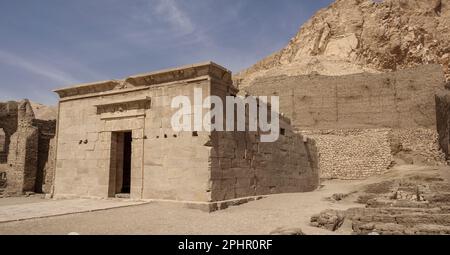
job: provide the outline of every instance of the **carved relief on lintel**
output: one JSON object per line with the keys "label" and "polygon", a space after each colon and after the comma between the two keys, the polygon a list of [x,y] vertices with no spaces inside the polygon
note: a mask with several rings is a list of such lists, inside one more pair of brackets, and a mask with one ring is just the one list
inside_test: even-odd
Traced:
{"label": "carved relief on lintel", "polygon": [[96,105],[97,109],[97,114],[112,113],[121,113],[133,110],[143,110],[150,109],[151,103],[151,99],[150,97],[146,97],[144,98],[126,101],[112,102]]}
{"label": "carved relief on lintel", "polygon": [[114,88],[114,90],[118,90],[127,89],[135,88],[136,86],[128,81],[129,80],[119,80],[121,81],[116,81],[117,85]]}

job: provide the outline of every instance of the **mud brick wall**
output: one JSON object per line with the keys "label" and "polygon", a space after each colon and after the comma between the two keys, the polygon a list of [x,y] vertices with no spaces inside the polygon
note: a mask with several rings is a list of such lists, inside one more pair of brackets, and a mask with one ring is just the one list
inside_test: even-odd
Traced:
{"label": "mud brick wall", "polygon": [[435,128],[436,122],[434,94],[444,88],[444,74],[439,65],[425,65],[416,68],[389,73],[375,74],[358,74],[334,77],[317,75],[295,76],[277,76],[257,79],[246,89],[250,94],[255,96],[262,95],[267,96],[276,95],[280,96],[280,111],[292,120],[292,124],[299,129],[339,129],[362,128],[413,128],[418,127]]}
{"label": "mud brick wall", "polygon": [[316,141],[317,148],[319,155],[319,162],[320,178],[358,179],[364,179],[368,177],[384,173],[392,163],[393,158],[391,154],[389,135],[390,129],[354,129],[352,130],[332,130],[310,131],[302,131],[302,134],[312,138]]}

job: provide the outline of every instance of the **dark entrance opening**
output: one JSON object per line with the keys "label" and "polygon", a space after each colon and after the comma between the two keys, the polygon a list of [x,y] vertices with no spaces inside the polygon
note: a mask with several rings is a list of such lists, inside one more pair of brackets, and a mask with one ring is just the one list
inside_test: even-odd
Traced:
{"label": "dark entrance opening", "polygon": [[130,192],[131,182],[132,146],[132,131],[126,131],[124,132],[113,132],[111,138],[111,148],[110,171],[110,175],[109,188],[108,193],[109,197],[128,197]]}
{"label": "dark entrance opening", "polygon": [[121,193],[130,193],[131,177],[131,165],[132,145],[132,134],[131,132],[128,132],[124,133],[124,137],[123,158],[123,167],[122,172],[123,170],[122,181],[122,186]]}

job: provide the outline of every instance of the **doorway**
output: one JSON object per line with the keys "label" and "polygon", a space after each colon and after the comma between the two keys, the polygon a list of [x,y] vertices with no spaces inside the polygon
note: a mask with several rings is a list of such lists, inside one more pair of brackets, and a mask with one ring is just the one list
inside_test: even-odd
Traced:
{"label": "doorway", "polygon": [[131,183],[132,139],[132,131],[126,131],[124,132],[113,132],[111,142],[112,140],[111,149],[111,158],[109,192],[108,192],[110,197],[116,197],[120,195],[125,195],[130,193]]}

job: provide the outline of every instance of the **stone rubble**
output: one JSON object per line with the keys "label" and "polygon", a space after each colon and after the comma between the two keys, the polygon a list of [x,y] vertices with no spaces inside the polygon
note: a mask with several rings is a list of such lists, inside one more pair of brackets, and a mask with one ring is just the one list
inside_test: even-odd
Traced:
{"label": "stone rubble", "polygon": [[410,177],[397,179],[373,184],[366,186],[365,192],[372,195],[371,199],[365,201],[366,208],[351,208],[345,211],[333,210],[327,210],[317,215],[311,217],[311,225],[333,231],[336,231],[340,225],[340,219],[351,222],[353,233],[366,235],[375,233],[383,235],[387,235],[450,234],[450,184],[445,180],[431,176],[422,175],[416,175]]}

